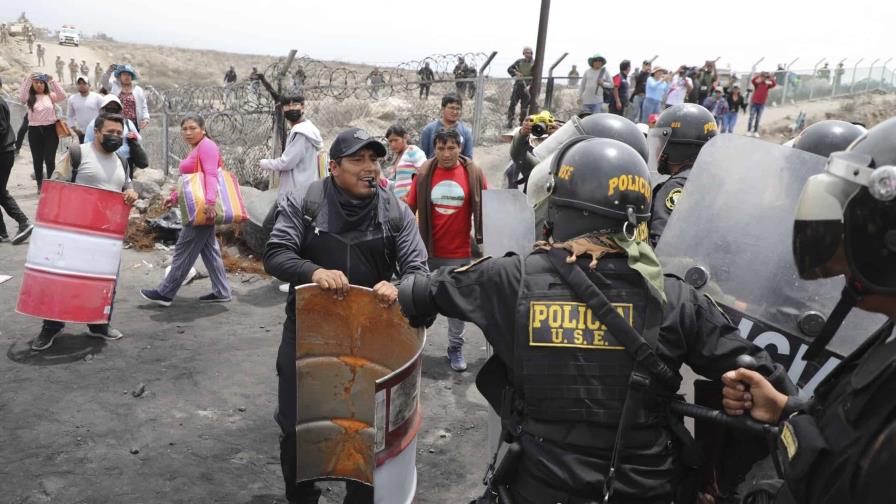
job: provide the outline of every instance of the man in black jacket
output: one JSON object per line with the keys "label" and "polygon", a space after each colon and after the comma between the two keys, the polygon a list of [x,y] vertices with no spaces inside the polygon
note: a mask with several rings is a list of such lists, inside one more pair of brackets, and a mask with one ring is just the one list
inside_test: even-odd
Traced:
{"label": "man in black jacket", "polygon": [[[280,203],[278,216],[263,256],[266,271],[292,287],[286,305],[286,315],[277,362],[279,381],[279,400],[276,418],[281,428],[281,462],[286,488],[286,496],[290,503],[317,503],[320,492],[310,483],[296,484],[296,384],[295,365],[297,328],[294,287],[311,282],[331,292],[338,301],[347,293],[350,284],[372,288],[383,305],[388,306],[397,300],[397,289],[390,281],[395,271],[399,277],[428,272],[426,249],[418,231],[415,217],[407,206],[396,199],[392,193],[378,184],[380,177],[379,159],[386,155],[386,148],[362,129],[352,128],[338,134],[330,149],[330,176],[312,184],[305,194],[292,193]],[[348,483],[346,503],[372,503],[372,490],[365,485]]]}

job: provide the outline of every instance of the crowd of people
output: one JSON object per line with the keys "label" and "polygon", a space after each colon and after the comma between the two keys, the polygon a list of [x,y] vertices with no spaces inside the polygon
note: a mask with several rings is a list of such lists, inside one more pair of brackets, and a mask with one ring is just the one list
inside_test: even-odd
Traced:
{"label": "crowd of people", "polygon": [[[532,237],[535,253],[473,262],[483,241],[483,194],[490,186],[476,159],[471,128],[460,120],[465,100],[473,95],[470,68],[461,57],[455,69],[457,92],[443,95],[439,115],[420,131],[419,145],[412,145],[407,124],[392,124],[384,133],[388,147],[363,128],[341,130],[326,150],[319,130],[305,114],[306,100],[300,93],[275,96],[289,132],[281,156],[260,161],[260,168],[281,175],[278,196],[263,260],[266,271],[287,285],[286,313],[277,363],[279,382],[277,421],[281,429],[281,464],[289,502],[315,502],[321,493],[311,482],[296,483],[296,286],[314,283],[342,301],[351,285],[369,287],[384,308],[401,300],[401,308],[413,326],[430,325],[438,313],[448,318],[446,364],[457,373],[465,371],[465,322],[476,322],[494,348],[504,397],[487,396],[490,404],[503,404],[504,440],[513,447],[513,470],[490,468],[489,493],[509,492],[517,503],[591,502],[595,496],[617,496],[624,501],[693,502],[697,490],[688,486],[679,458],[690,445],[681,422],[665,408],[680,382],[679,369],[685,363],[704,376],[724,382],[724,408],[731,416],[749,415],[774,424],[793,414],[816,418],[827,413],[802,400],[785,370],[763,349],[746,340],[716,304],[679,279],[666,277],[653,251],[681,197],[703,146],[720,132],[733,133],[739,114],[749,110],[748,135],[756,137],[769,90],[777,86],[775,75],[764,71],[751,79],[752,92],[746,97],[732,74],[724,83],[711,60],[699,69],[682,66],[670,72],[645,60],[635,72],[627,59],[612,74],[603,55],[594,54],[582,75],[575,74],[582,111],[575,117],[582,131],[551,154],[549,192],[534,205],[543,218]],[[27,107],[27,132],[38,190],[49,177],[119,192],[127,204],[135,203],[134,170],[146,165],[139,134],[151,120],[137,71],[131,65],[112,65],[93,79],[106,93],[93,92],[86,63],[68,63],[75,93],[68,95],[61,85],[63,68],[57,59],[57,78],[37,72],[23,79],[19,97]],[[199,256],[209,271],[213,291],[198,298],[199,303],[225,303],[233,299],[215,232],[219,169],[225,162],[202,117],[191,113],[180,122],[181,135],[191,149],[179,166],[181,175],[202,174],[204,224],[183,223],[169,273],[154,287],[139,290],[144,300],[169,307]],[[527,46],[507,71],[514,81],[506,123],[520,125],[511,147],[514,167],[507,181],[528,193],[528,178],[544,161],[533,150],[563,128],[550,113],[530,114],[533,50]],[[892,175],[894,122],[890,121],[870,131],[850,129],[839,146],[865,155],[842,160],[852,169],[869,171],[857,184]],[[17,147],[8,109],[0,104],[0,207],[20,225],[13,242],[25,242],[33,226],[5,189]],[[853,219],[871,219],[861,237],[892,251],[893,204],[864,188]],[[858,284],[859,307],[886,314],[891,320],[879,342],[892,354],[893,287],[873,274]],[[818,264],[818,253],[796,259],[812,262],[812,274],[854,274],[880,257],[859,257],[847,246],[845,265]],[[55,172],[60,120],[65,117],[79,140]],[[64,323],[46,319],[30,348],[45,351],[63,331]],[[372,488],[350,481],[345,502],[371,502]],[[88,333],[110,341],[124,334],[107,324],[90,324]],[[813,436],[819,427],[793,423],[796,436]],[[377,68],[367,78],[375,94],[384,81]],[[807,475],[780,482],[787,488],[805,488]],[[758,365],[746,371],[735,358],[750,355]],[[823,155],[800,136],[793,147]],[[620,458],[623,437],[640,434]],[[651,168],[669,178],[651,187]],[[839,456],[834,450],[815,450],[813,459]],[[237,82],[233,66],[224,75],[225,86]],[[179,203],[174,192],[164,201],[167,208]],[[852,238],[834,233],[826,244]],[[254,81],[268,84],[253,67]],[[862,304],[864,294],[881,304]],[[0,228],[0,242],[9,239],[4,226]],[[833,397],[841,391],[821,388]],[[390,151],[392,163],[381,165]]]}

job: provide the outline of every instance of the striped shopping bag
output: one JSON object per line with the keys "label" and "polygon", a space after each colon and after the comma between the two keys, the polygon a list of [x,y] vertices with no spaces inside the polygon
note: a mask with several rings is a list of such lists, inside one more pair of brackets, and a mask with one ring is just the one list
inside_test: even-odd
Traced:
{"label": "striped shopping bag", "polygon": [[232,173],[219,167],[217,174],[216,218],[214,223],[207,222],[205,215],[206,200],[205,196],[204,175],[201,169],[194,173],[181,175],[177,190],[179,205],[183,223],[195,226],[217,224],[233,224],[242,222],[248,219],[248,215],[236,176]]}

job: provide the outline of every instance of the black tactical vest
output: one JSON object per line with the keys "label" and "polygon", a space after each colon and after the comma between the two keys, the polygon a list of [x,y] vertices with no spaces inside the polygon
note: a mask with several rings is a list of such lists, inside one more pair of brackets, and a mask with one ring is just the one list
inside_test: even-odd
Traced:
{"label": "black tactical vest", "polygon": [[[606,448],[612,445],[628,387],[633,361],[622,345],[575,295],[551,265],[545,253],[532,253],[524,262],[524,273],[518,300],[515,325],[513,380],[524,430],[540,437],[581,446]],[[599,262],[598,271],[601,278],[588,272],[589,277],[626,320],[641,334],[647,334],[649,318],[656,336],[661,316],[659,304],[651,297],[642,277],[628,266],[625,258],[605,257]],[[632,431],[657,426],[666,420],[662,410],[652,393],[637,411]],[[638,442],[627,446],[634,448]]]}
{"label": "black tactical vest", "polygon": [[[783,426],[779,440],[779,455],[786,463],[786,484],[776,502],[791,503],[840,503],[867,502],[872,482],[862,481],[863,459],[873,453],[875,440],[896,418],[896,341],[886,341],[893,331],[893,322],[888,322],[859,349],[845,359],[816,389],[815,396],[805,411],[792,416]],[[894,502],[877,494],[873,502]],[[878,482],[884,488],[893,488],[889,482]]]}

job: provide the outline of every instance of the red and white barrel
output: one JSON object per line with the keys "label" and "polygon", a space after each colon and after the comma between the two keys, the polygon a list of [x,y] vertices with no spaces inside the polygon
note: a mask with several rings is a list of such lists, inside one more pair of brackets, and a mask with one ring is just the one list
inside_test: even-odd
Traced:
{"label": "red and white barrel", "polygon": [[122,250],[122,243],[128,227],[129,208],[124,202],[122,193],[76,184],[47,180],[43,184],[27,255],[25,271],[16,309],[17,313],[45,319],[77,323],[105,323],[109,321]]}

